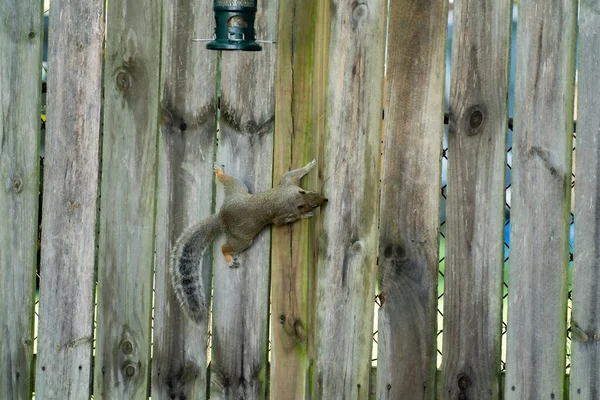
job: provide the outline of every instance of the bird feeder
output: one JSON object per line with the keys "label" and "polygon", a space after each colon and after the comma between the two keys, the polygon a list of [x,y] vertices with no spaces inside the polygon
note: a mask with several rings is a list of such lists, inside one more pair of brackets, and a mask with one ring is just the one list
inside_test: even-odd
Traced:
{"label": "bird feeder", "polygon": [[256,41],[254,25],[257,8],[257,0],[214,0],[214,11],[216,23],[214,40],[208,43],[206,47],[211,50],[231,50],[254,51],[260,51],[262,48]]}

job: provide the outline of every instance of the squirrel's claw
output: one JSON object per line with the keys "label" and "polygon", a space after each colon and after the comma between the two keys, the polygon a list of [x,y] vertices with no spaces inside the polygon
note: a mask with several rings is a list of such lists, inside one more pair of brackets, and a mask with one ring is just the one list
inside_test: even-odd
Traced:
{"label": "squirrel's claw", "polygon": [[227,252],[223,252],[223,254],[225,258],[225,260],[230,268],[238,268],[240,265],[237,259],[232,256],[231,253]]}

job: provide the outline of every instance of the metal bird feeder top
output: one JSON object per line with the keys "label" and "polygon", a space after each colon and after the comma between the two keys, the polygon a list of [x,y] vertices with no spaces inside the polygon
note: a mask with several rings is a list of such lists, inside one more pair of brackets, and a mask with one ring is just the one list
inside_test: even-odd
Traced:
{"label": "metal bird feeder top", "polygon": [[260,51],[262,48],[256,41],[254,25],[257,8],[257,0],[214,0],[214,11],[216,23],[214,40],[208,43],[206,47],[211,50],[231,50],[254,51]]}

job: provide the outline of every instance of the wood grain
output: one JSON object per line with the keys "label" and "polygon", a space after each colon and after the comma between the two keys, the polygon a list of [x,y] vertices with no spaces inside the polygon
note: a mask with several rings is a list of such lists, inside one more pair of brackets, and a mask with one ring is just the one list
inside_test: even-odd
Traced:
{"label": "wood grain", "polygon": [[[305,399],[308,395],[308,339],[312,326],[309,319],[309,283],[314,275],[315,264],[313,255],[314,219],[299,221],[293,224],[272,228],[271,271],[271,306],[272,346],[270,376],[270,399],[285,400]],[[315,158],[312,132],[313,110],[312,105],[313,49],[315,26],[314,12],[318,1],[303,1],[291,0],[280,3],[277,48],[276,102],[274,148],[274,186],[283,174],[292,169],[302,167]],[[303,178],[303,187],[315,190],[308,182],[315,183],[317,174],[314,170],[309,177]]]}
{"label": "wood grain", "polygon": [[148,399],[148,387],[150,355],[154,235],[156,184],[157,127],[159,60],[161,2],[157,0],[115,0],[107,9],[107,28],[104,82],[104,112],[102,178],[98,264],[98,293],[96,353],[94,375],[94,397],[106,399],[118,398],[137,399]]}
{"label": "wood grain", "polygon": [[509,71],[509,53],[512,5],[510,0],[468,0],[455,3],[453,20],[452,69],[449,110],[448,159],[446,258],[444,291],[443,364],[443,398],[454,399],[463,394],[467,398],[498,398],[499,393],[502,304],[506,150]]}
{"label": "wood grain", "polygon": [[443,94],[445,55],[447,31],[447,0],[412,1],[392,0],[390,6],[386,95],[386,104],[380,215],[379,272],[380,295],[377,387],[378,399],[435,398],[436,350],[436,332],[439,232],[439,207],[443,121]]}
{"label": "wood grain", "polygon": [[547,398],[563,399],[565,364],[567,285],[567,268],[569,260],[569,233],[573,100],[574,66],[577,2],[570,0],[553,0],[541,3],[525,2],[520,3],[516,55],[515,110],[513,149],[511,212],[511,234],[506,383],[506,399]]}
{"label": "wood grain", "polygon": [[319,189],[330,201],[322,208],[318,224],[318,261],[315,292],[314,352],[312,356],[312,399],[368,399],[373,327],[374,297],[378,234],[377,225],[380,164],[385,36],[386,1],[375,0],[367,3],[354,3],[339,1],[320,1],[317,16],[318,23],[315,48],[315,77],[313,82],[315,110],[313,120],[318,149]]}
{"label": "wood grain", "polygon": [[41,97],[41,49],[43,33],[41,5],[39,1],[17,0],[0,2],[0,48],[3,55],[0,59],[0,116],[0,181],[3,185],[0,191],[0,218],[3,226],[0,230],[0,337],[0,359],[2,363],[0,377],[0,399],[18,399],[30,397],[30,389],[32,385],[33,329],[35,290],[35,274],[37,259],[39,168],[39,144]]}
{"label": "wood grain", "polygon": [[[223,240],[217,241],[214,248],[213,315],[211,377],[211,399],[264,399],[266,390],[269,296],[270,232],[265,230],[255,238],[251,247],[238,256],[239,268],[229,268],[220,251]],[[220,132],[217,162],[222,165],[225,172],[241,179],[253,194],[271,189],[272,177],[276,46],[265,44],[260,53],[222,52],[220,115]],[[257,37],[272,40],[277,29],[278,2],[262,0],[258,2],[258,11],[256,21]],[[222,204],[223,194],[222,185],[217,185],[217,205]]]}
{"label": "wood grain", "polygon": [[102,59],[104,36],[104,2],[99,0],[82,0],[77,2],[54,0],[50,13],[50,28],[48,90],[48,117],[44,165],[44,194],[42,212],[41,266],[38,351],[35,388],[37,399],[89,399],[91,382],[92,335],[95,283],[96,226],[98,205],[98,176],[99,166]]}
{"label": "wood grain", "polygon": [[600,328],[600,304],[598,297],[600,290],[600,205],[600,140],[598,133],[600,126],[600,113],[598,113],[598,93],[600,93],[600,55],[597,50],[600,45],[600,10],[596,1],[585,0],[580,3],[579,20],[578,106],[576,178],[575,193],[575,229],[573,285],[573,305],[571,327],[571,350],[572,348],[570,399],[600,399],[600,349],[598,339]]}
{"label": "wood grain", "polygon": [[[190,39],[211,37],[213,24],[212,3],[186,0],[163,3],[163,38],[161,88],[161,109],[157,206],[154,329],[152,381],[152,398],[176,398],[201,399],[206,398],[207,382],[207,350],[208,320],[196,325],[184,313],[177,301],[170,282],[169,257],[171,247],[184,229],[214,213],[214,199],[213,168],[217,129],[217,52],[205,50],[205,43],[193,43]],[[206,286],[211,287],[212,255],[207,251],[202,264]]]}

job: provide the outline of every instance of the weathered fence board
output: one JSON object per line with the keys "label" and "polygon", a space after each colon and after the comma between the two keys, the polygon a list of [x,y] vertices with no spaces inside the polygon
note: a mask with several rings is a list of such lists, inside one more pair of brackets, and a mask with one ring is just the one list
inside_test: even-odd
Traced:
{"label": "weathered fence board", "polygon": [[0,399],[20,399],[29,397],[32,385],[33,331],[35,288],[35,273],[37,256],[39,168],[39,141],[41,94],[41,75],[42,9],[39,1],[23,0],[12,0],[0,2],[0,89],[0,166],[0,220],[3,226],[0,230],[0,327],[0,361],[2,370],[0,374]]}
{"label": "weathered fence board", "polygon": [[[269,292],[270,233],[267,229],[256,237],[251,247],[238,256],[240,267],[234,268],[228,267],[221,252],[222,239],[214,246],[214,286],[211,375],[211,398],[222,399],[265,399],[267,364]],[[220,132],[217,156],[218,163],[224,167],[224,171],[241,179],[253,193],[265,191],[271,188],[274,120],[274,99],[276,47],[265,44],[261,53],[222,52],[220,112]],[[258,2],[259,12],[256,17],[257,37],[272,40],[277,30],[278,3],[262,0]],[[217,185],[217,204],[222,204],[222,185]]]}
{"label": "weathered fence board", "polygon": [[150,357],[154,234],[156,178],[158,87],[159,78],[161,2],[157,0],[111,0],[107,13],[107,28],[104,79],[104,113],[98,266],[98,300],[94,392],[95,398],[147,399]]}
{"label": "weathered fence board", "polygon": [[436,350],[436,322],[437,308],[439,203],[441,164],[440,158],[443,128],[443,105],[444,61],[447,32],[447,0],[435,0],[418,2],[394,0],[390,4],[390,15],[386,85],[386,103],[380,217],[379,269],[380,295],[377,386],[378,399],[428,398],[435,398]]}
{"label": "weathered fence board", "polygon": [[[314,230],[314,219],[299,221],[293,224],[272,228],[271,268],[272,302],[271,318],[272,334],[270,380],[270,398],[276,400],[307,399],[308,333],[312,328],[309,316],[309,285],[314,274],[314,243],[310,239]],[[274,144],[274,186],[281,176],[289,170],[302,167],[315,157],[312,142],[312,81],[314,65],[312,56],[315,27],[314,13],[318,1],[305,1],[291,0],[280,2],[277,47],[276,109]],[[316,169],[303,182],[316,182]],[[305,183],[304,187],[316,189]]]}
{"label": "weathered fence board", "polygon": [[100,136],[101,83],[104,33],[104,0],[84,0],[72,2],[53,1],[50,13],[50,28],[48,88],[48,118],[44,167],[44,191],[42,216],[40,302],[39,334],[35,389],[37,399],[89,399],[91,382],[92,330],[94,308],[96,233]]}
{"label": "weathered fence board", "polygon": [[575,201],[575,234],[573,284],[573,305],[571,327],[572,353],[570,399],[587,399],[600,397],[600,343],[597,336],[600,331],[600,302],[598,298],[600,291],[600,222],[600,138],[598,134],[600,127],[600,113],[598,113],[598,93],[600,93],[600,52],[600,16],[597,1],[584,0],[580,4],[579,51],[578,76],[577,147]]}
{"label": "weathered fence board", "polygon": [[[184,229],[210,215],[214,210],[213,167],[217,128],[217,52],[207,51],[204,43],[193,43],[191,38],[211,38],[213,25],[212,3],[187,0],[165,2],[163,12],[163,39],[161,87],[161,117],[159,149],[159,164],[157,208],[154,329],[153,365],[152,374],[152,398],[178,398],[199,399],[205,397],[207,386],[207,347],[208,319],[196,325],[181,311],[170,283],[169,260],[170,249]],[[210,276],[212,269],[212,257],[208,251],[203,261],[205,283],[210,287]]]}
{"label": "weathered fence board", "polygon": [[506,399],[551,398],[561,399],[563,395],[565,368],[567,282],[567,269],[569,258],[569,242],[568,227],[570,212],[571,159],[573,109],[574,57],[577,9],[577,2],[572,0],[554,0],[542,2],[520,2],[516,66],[511,209],[511,251],[510,255],[506,393]]}
{"label": "weathered fence board", "polygon": [[447,399],[455,399],[462,394],[469,398],[498,398],[499,391],[501,343],[505,185],[509,52],[512,2],[508,0],[468,0],[455,3],[453,22],[452,69],[449,112],[448,163],[446,256],[444,296],[443,375],[443,396]]}
{"label": "weathered fence board", "polygon": [[321,210],[318,233],[318,260],[315,295],[314,353],[312,363],[312,399],[352,398],[357,399],[368,399],[372,347],[374,295],[378,234],[377,229],[380,164],[379,160],[382,123],[383,79],[384,70],[386,1],[376,0],[368,3],[354,3],[339,1],[320,1],[317,12],[318,26],[315,48],[315,110],[313,116],[318,150],[320,189],[330,201]]}
{"label": "weathered fence board", "polygon": [[[568,236],[570,203],[572,110],[577,1],[520,2],[512,182],[510,294],[506,377],[500,371],[505,153],[511,1],[465,0],[454,3],[454,37],[450,108],[443,368],[436,371],[436,338],[440,164],[448,0],[374,0],[364,3],[319,0],[259,1],[257,38],[271,40],[261,53],[212,52],[190,39],[212,37],[214,24],[211,2],[188,0],[111,0],[105,16],[103,0],[52,1],[48,94],[49,99],[42,218],[39,339],[37,357],[32,353],[40,169],[39,134],[42,3],[29,0],[0,0],[0,200],[0,336],[0,398],[59,399],[83,399],[94,398],[118,399],[173,398],[255,399],[420,398],[564,398],[567,384],[572,398],[596,398],[600,392],[598,257],[599,116],[597,106],[600,24],[596,2],[581,0],[577,197],[571,380],[565,378]],[[184,229],[210,215],[222,201],[222,187],[214,182],[214,160],[257,192],[269,189],[287,171],[304,165],[314,157],[318,166],[302,183],[330,198],[314,218],[260,233],[249,250],[239,255],[240,268],[228,268],[218,242],[202,262],[205,284],[214,287],[213,314],[197,325],[182,313],[170,286],[169,250]],[[379,262],[378,371],[371,364],[375,278]],[[99,278],[96,348],[93,340],[96,264]],[[269,288],[272,292],[272,354],[268,368]],[[388,49],[386,82],[383,77],[386,40]]]}

